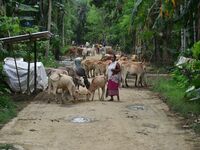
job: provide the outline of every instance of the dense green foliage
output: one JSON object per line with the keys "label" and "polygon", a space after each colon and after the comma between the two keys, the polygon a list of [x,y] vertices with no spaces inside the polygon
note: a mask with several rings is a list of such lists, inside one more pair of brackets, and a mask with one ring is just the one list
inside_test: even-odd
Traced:
{"label": "dense green foliage", "polygon": [[[186,113],[193,108],[193,104],[184,106],[185,102],[180,100],[187,99],[200,99],[200,49],[200,0],[56,0],[0,0],[0,38],[5,37],[47,30],[54,34],[50,41],[43,41],[37,42],[38,56],[38,61],[41,61],[47,67],[53,67],[57,66],[56,60],[60,60],[60,55],[65,55],[73,40],[78,45],[83,44],[87,41],[91,43],[99,43],[113,46],[115,48],[119,46],[124,53],[138,54],[143,59],[157,65],[165,65],[163,66],[173,65],[179,56],[184,56],[194,59],[194,60],[182,65],[182,68],[174,67],[172,74],[174,80],[167,80],[169,83],[160,82],[159,85],[163,84],[164,87],[160,87],[161,91],[166,91],[169,102],[175,109]],[[33,44],[27,42],[13,45],[4,45],[4,43],[0,43],[0,82],[3,83],[5,79],[2,73],[2,69],[3,59],[8,56],[22,57],[27,61],[33,61]],[[0,92],[6,92],[6,86],[1,83]],[[194,86],[193,90],[187,94],[183,93],[189,88]],[[7,114],[14,115],[14,112],[10,112],[6,109],[1,109]],[[194,112],[198,113],[197,109],[194,105]],[[7,101],[7,97],[2,97]],[[177,86],[172,87],[173,84]]]}
{"label": "dense green foliage", "polygon": [[[200,49],[200,42],[198,42],[194,44],[191,49],[189,49],[181,54],[182,55],[189,58],[193,58],[188,62],[184,63],[180,66],[179,67],[175,67],[172,73],[172,75],[173,79],[177,82],[180,87],[188,88],[186,96],[191,100],[191,99],[200,100],[200,94],[199,90],[200,86],[200,65],[199,55]],[[189,90],[190,89],[192,90]]]}
{"label": "dense green foliage", "polygon": [[[59,59],[59,55],[63,54],[62,50],[74,40],[77,44],[84,44],[87,40],[91,43],[105,43],[114,47],[118,44],[125,53],[140,53],[147,61],[149,60],[158,64],[172,64],[182,50],[189,48],[200,38],[200,32],[198,28],[200,20],[199,12],[200,2],[197,0],[191,0],[187,1],[183,0],[120,0],[61,0],[57,1],[53,0],[37,0],[35,1],[18,0],[12,1],[2,2],[0,22],[0,37],[2,37],[30,32],[36,32],[36,30],[31,30],[34,28],[38,30],[50,30],[55,36],[51,42],[50,51],[52,51],[56,59]],[[45,51],[48,51],[48,43],[46,43]],[[49,17],[52,19],[48,22]]]}

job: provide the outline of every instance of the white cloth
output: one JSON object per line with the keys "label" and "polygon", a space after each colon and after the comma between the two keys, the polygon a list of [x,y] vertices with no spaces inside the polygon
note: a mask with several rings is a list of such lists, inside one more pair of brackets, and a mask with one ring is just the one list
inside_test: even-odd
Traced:
{"label": "white cloth", "polygon": [[111,79],[112,73],[113,75],[112,69],[115,69],[116,67],[117,61],[113,62],[108,66],[108,80]]}
{"label": "white cloth", "polygon": [[[5,59],[4,61],[3,70],[5,74],[7,77],[7,82],[11,89],[16,92],[19,92],[20,90],[18,79],[17,75],[16,68],[14,60],[9,59]],[[28,63],[23,61],[16,61],[19,75],[19,77],[21,85],[22,93],[25,93],[27,90],[27,83],[28,67]],[[41,89],[45,90],[47,88],[48,84],[48,78],[44,67],[42,63],[41,62],[37,62],[37,89]],[[29,81],[30,91],[33,92],[34,88],[34,63],[30,63],[30,77]]]}

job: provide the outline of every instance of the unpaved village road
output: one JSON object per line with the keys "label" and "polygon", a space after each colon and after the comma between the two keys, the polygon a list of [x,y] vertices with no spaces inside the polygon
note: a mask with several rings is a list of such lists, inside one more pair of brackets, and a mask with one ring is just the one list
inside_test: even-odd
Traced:
{"label": "unpaved village road", "polygon": [[[39,101],[35,101],[30,104],[19,113],[19,115],[1,129],[0,134],[0,143],[14,143],[26,150],[196,150],[200,149],[198,139],[191,131],[182,129],[180,123],[179,119],[175,118],[174,115],[169,112],[167,105],[162,102],[155,94],[145,89],[129,88],[120,88],[121,102],[98,101],[96,95],[96,100],[88,102],[82,102],[71,105],[49,104]],[[72,122],[74,117],[87,117],[92,122],[80,123]]]}

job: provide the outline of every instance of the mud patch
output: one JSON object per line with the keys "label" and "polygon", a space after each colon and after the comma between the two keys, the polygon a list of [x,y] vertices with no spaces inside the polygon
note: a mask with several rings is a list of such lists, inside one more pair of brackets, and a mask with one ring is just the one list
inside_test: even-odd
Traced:
{"label": "mud patch", "polygon": [[153,129],[158,128],[158,126],[150,123],[145,123],[141,125],[144,127],[152,128]]}
{"label": "mud patch", "polygon": [[62,94],[57,94],[55,95],[51,94],[47,94],[49,93],[45,91],[40,93],[34,98],[34,101],[37,101],[39,103],[43,103],[58,104],[62,104],[63,101],[65,105],[66,104],[72,104],[72,101],[70,96],[66,94],[65,94],[63,99],[61,95]]}

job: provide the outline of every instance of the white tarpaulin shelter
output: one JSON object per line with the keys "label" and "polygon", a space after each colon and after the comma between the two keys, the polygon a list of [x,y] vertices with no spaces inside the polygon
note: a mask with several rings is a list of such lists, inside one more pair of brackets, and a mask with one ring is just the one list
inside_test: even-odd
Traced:
{"label": "white tarpaulin shelter", "polygon": [[176,64],[175,65],[180,68],[182,68],[182,65],[186,63],[188,63],[194,61],[194,59],[185,57],[184,56],[180,56]]}
{"label": "white tarpaulin shelter", "polygon": [[[5,58],[4,61],[3,70],[8,78],[7,81],[7,82],[12,90],[16,92],[20,92],[20,88],[17,73],[15,63],[13,58]],[[19,77],[21,85],[21,92],[24,93],[27,91],[27,87],[28,67],[28,63],[23,61],[23,59],[20,59],[16,60]],[[37,89],[41,89],[43,90],[47,88],[48,84],[48,78],[43,65],[41,62],[37,62]],[[29,87],[31,92],[35,91],[34,90],[34,63],[30,63],[30,71],[29,76],[30,74],[29,81]]]}

